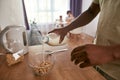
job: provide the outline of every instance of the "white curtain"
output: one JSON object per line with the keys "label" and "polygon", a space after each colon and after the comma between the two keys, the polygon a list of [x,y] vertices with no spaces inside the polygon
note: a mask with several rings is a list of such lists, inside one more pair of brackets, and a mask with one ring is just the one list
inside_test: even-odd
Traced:
{"label": "white curtain", "polygon": [[24,25],[24,20],[23,9],[22,0],[0,0],[0,24],[2,31],[6,26],[11,25],[17,25],[24,26],[25,24]]}
{"label": "white curtain", "polygon": [[26,9],[29,22],[30,23],[32,23],[34,20],[37,24],[44,23],[48,23],[55,22],[55,20],[59,18],[60,15],[62,15],[64,19],[66,16],[66,11],[69,10],[69,5],[70,1],[68,0],[25,0]]}

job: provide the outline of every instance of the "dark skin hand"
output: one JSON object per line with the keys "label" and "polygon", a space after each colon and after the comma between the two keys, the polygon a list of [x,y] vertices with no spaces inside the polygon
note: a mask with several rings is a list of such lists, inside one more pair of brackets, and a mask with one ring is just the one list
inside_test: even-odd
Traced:
{"label": "dark skin hand", "polygon": [[64,31],[64,28],[60,28],[62,29],[55,29],[48,33],[55,33],[61,36],[60,37],[59,43],[61,43],[66,35],[67,35],[67,31]]}
{"label": "dark skin hand", "polygon": [[102,64],[104,64],[115,60],[116,58],[114,54],[113,55],[114,52],[113,51],[114,47],[112,46],[99,46],[91,44],[87,44],[89,45],[79,46],[77,47],[72,51],[71,56],[71,61],[73,61],[77,66],[79,63],[79,67],[82,68],[86,67],[91,66]]}

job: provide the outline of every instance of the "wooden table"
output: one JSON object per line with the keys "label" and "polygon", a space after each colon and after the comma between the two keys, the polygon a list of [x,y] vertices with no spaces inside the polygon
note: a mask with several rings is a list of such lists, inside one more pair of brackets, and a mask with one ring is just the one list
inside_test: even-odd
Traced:
{"label": "wooden table", "polygon": [[[46,76],[46,80],[105,80],[107,79],[103,79],[105,78],[99,74],[94,68],[90,67],[82,69],[75,65],[70,61],[70,53],[72,49],[67,50],[69,51],[58,53],[60,54],[54,54],[53,56],[57,57],[56,58],[55,65],[50,73]],[[29,49],[29,53],[25,55],[25,58],[23,62],[16,64],[12,66],[8,66],[5,60],[5,56],[1,56],[0,58],[1,58],[0,60],[4,59],[0,65],[0,80],[41,80],[41,77],[39,76],[35,76],[32,71],[30,67],[28,65],[28,56],[29,54],[39,52],[41,50],[41,46],[39,45],[37,46],[30,46]],[[57,46],[59,47],[52,47],[52,48],[48,46],[49,48],[54,49],[58,49],[61,47]],[[63,48],[68,46],[65,46],[61,48]]]}

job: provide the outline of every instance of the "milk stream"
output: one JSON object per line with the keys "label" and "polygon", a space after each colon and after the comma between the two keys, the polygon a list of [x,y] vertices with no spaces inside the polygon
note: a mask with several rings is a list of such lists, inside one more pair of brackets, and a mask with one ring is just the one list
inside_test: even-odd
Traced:
{"label": "milk stream", "polygon": [[42,45],[41,49],[41,53],[39,54],[42,54],[42,61],[39,62],[45,62],[45,51],[44,47],[45,43],[42,38],[43,38],[43,34],[42,36],[40,32],[40,34],[41,36],[38,38],[41,43],[41,47]]}

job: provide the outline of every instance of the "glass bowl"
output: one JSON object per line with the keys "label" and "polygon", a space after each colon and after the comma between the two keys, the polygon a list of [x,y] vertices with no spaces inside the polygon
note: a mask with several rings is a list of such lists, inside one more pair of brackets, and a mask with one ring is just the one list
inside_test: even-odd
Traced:
{"label": "glass bowl", "polygon": [[42,76],[48,74],[52,69],[55,63],[54,56],[49,54],[49,52],[38,52],[40,53],[33,54],[29,54],[29,65],[33,71],[35,75],[39,75]]}

